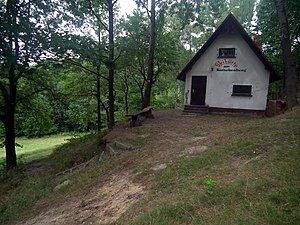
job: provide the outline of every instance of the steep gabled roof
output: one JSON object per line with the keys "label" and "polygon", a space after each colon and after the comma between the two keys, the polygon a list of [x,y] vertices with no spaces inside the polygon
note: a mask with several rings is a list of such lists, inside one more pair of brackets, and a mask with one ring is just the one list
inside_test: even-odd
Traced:
{"label": "steep gabled roof", "polygon": [[252,50],[265,66],[265,70],[266,69],[270,71],[270,83],[275,81],[280,80],[280,79],[277,73],[272,66],[260,49],[247,33],[242,26],[233,15],[234,14],[230,13],[229,14],[222,23],[202,47],[189,62],[176,78],[183,81],[184,81],[187,73],[204,53],[209,47],[217,37],[220,34],[224,31],[226,31],[226,27],[230,26],[234,28],[242,37],[246,42]]}

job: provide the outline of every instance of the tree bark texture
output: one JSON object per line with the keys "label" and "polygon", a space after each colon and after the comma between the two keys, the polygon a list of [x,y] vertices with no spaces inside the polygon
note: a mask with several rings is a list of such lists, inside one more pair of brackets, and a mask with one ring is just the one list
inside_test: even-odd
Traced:
{"label": "tree bark texture", "polygon": [[275,5],[277,10],[279,22],[281,30],[281,46],[282,50],[283,58],[285,73],[285,84],[286,96],[287,104],[288,108],[291,108],[297,104],[296,95],[296,91],[297,71],[296,66],[293,59],[291,49],[291,43],[289,31],[289,27],[287,19],[284,5],[283,0],[274,0]]}
{"label": "tree bark texture", "polygon": [[6,169],[10,169],[14,168],[17,164],[16,152],[15,145],[15,119],[16,101],[16,97],[17,85],[15,81],[15,72],[14,65],[11,65],[11,67],[9,73],[9,94],[8,94],[5,106],[6,109],[4,121],[5,133],[5,138],[6,160]]}
{"label": "tree bark texture", "polygon": [[17,83],[16,68],[17,62],[19,55],[19,47],[18,34],[16,29],[17,11],[17,7],[18,1],[8,0],[6,7],[7,12],[6,14],[7,22],[9,26],[9,37],[8,35],[9,42],[10,54],[8,57],[9,70],[8,71],[8,79],[9,85],[7,90],[2,83],[1,88],[2,94],[4,98],[4,110],[2,120],[4,124],[5,130],[5,138],[6,160],[6,168],[10,169],[14,168],[17,164],[16,152],[15,145],[15,119],[16,103]]}
{"label": "tree bark texture", "polygon": [[114,24],[113,18],[114,20],[113,11],[113,4],[112,0],[108,0],[109,20],[109,57],[108,62],[109,68],[108,86],[109,96],[109,128],[111,128],[115,125],[114,112],[114,33],[113,22]]}
{"label": "tree bark texture", "polygon": [[11,106],[9,110],[7,110],[7,113],[9,113],[6,117],[6,119],[4,123],[5,131],[5,141],[6,159],[6,167],[8,170],[13,168],[17,166],[17,162],[15,144],[15,111],[14,106]]}
{"label": "tree bark texture", "polygon": [[100,78],[101,77],[97,76],[96,89],[97,106],[97,130],[100,131],[101,131],[102,126],[101,113],[101,95]]}
{"label": "tree bark texture", "polygon": [[128,101],[129,87],[127,74],[125,70],[124,79],[124,90],[125,88],[124,92],[125,96],[124,95],[125,105],[125,112],[127,115],[129,110]]}
{"label": "tree bark texture", "polygon": [[151,9],[150,28],[150,36],[148,54],[147,73],[147,77],[145,89],[143,97],[142,108],[145,108],[151,105],[151,92],[153,83],[154,73],[154,53],[155,49],[156,33],[156,23],[155,0],[151,0]]}

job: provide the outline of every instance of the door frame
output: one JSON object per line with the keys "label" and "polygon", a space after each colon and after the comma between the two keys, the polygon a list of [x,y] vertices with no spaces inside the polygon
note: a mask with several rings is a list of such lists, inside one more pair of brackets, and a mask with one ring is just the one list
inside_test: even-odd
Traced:
{"label": "door frame", "polygon": [[208,76],[207,74],[200,74],[198,75],[194,74],[196,75],[191,75],[190,84],[190,100],[189,102],[191,106],[192,104],[192,96],[193,92],[192,94],[193,88],[192,89],[193,85],[193,77],[206,77],[206,84],[205,89],[204,104],[202,105],[198,105],[201,106],[207,105],[206,104],[207,90]]}

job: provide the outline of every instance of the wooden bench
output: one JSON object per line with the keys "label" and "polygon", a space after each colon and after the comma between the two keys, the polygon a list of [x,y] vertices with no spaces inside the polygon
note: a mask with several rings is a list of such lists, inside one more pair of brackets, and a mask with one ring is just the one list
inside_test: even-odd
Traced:
{"label": "wooden bench", "polygon": [[131,117],[130,122],[130,127],[133,127],[140,126],[143,119],[144,118],[154,118],[153,114],[152,113],[153,108],[150,106],[148,107],[147,107],[136,113],[131,115],[126,115],[130,117]]}

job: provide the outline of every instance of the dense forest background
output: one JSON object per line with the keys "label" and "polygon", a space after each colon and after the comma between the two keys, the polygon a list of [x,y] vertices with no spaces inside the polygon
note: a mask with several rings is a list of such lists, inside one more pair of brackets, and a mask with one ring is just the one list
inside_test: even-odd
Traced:
{"label": "dense forest background", "polygon": [[[18,23],[20,48],[17,71],[22,74],[18,80],[16,97],[17,101],[15,127],[17,136],[35,137],[62,132],[84,132],[105,129],[109,126],[109,95],[114,94],[114,113],[116,124],[126,119],[126,115],[141,109],[143,97],[147,82],[147,63],[151,17],[146,1],[136,0],[137,6],[132,15],[121,17],[118,2],[97,0],[77,1],[65,0],[63,1],[22,1],[18,10]],[[155,18],[156,34],[154,57],[153,85],[151,93],[151,104],[155,110],[183,107],[183,84],[175,79],[179,72],[213,32],[218,25],[231,11],[252,37],[257,35],[264,52],[282,77],[283,65],[280,46],[280,29],[274,2],[270,0],[232,0],[228,1],[218,0],[208,0],[198,1],[178,0],[176,1],[157,1]],[[290,30],[292,45],[292,52],[297,65],[300,66],[300,5],[298,1],[284,0]],[[284,81],[284,79],[272,85],[269,98],[276,99]],[[1,50],[1,81],[7,85],[7,70],[3,56],[5,52]],[[5,12],[5,1],[0,1],[1,19]],[[5,23],[0,23],[1,35],[6,31]],[[0,134],[4,138],[4,128],[1,123]],[[113,69],[114,79],[110,80],[110,74]],[[109,91],[113,81],[113,92]],[[114,32],[109,32],[112,25]],[[114,20],[110,20],[111,12]],[[113,44],[111,37],[113,33]],[[4,101],[2,96],[0,101]]]}

